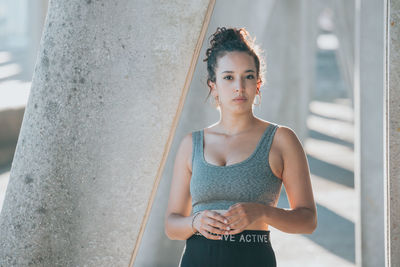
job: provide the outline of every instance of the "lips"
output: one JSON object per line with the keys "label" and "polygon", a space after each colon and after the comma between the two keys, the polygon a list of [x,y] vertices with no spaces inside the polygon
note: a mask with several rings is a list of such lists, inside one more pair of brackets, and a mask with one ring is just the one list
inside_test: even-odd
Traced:
{"label": "lips", "polygon": [[239,98],[235,98],[232,100],[246,100],[246,98],[242,97],[237,97]]}

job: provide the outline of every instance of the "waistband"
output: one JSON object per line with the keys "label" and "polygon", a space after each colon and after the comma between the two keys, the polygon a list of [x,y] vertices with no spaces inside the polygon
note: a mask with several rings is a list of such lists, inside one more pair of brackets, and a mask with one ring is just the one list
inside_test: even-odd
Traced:
{"label": "waistband", "polygon": [[226,243],[243,244],[269,244],[270,242],[270,232],[268,229],[267,231],[263,230],[245,230],[240,233],[232,235],[227,235],[223,234],[221,240],[217,240],[209,239],[205,237],[200,233],[193,234],[189,239],[196,240],[206,240],[209,242],[215,242],[213,243],[220,242]]}

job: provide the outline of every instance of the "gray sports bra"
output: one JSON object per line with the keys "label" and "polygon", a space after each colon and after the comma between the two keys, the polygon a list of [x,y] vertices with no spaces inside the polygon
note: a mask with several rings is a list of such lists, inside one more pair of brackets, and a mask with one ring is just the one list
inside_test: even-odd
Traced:
{"label": "gray sports bra", "polygon": [[218,210],[227,209],[232,205],[238,202],[256,202],[276,206],[280,193],[282,184],[282,180],[275,176],[271,170],[268,159],[272,141],[278,125],[274,123],[270,123],[263,134],[254,151],[248,158],[241,162],[225,166],[219,166],[211,164],[205,161],[203,152],[204,142],[204,130],[192,131],[193,148],[192,159],[192,174],[190,184],[190,191],[192,199],[192,213],[207,209],[214,209]]}

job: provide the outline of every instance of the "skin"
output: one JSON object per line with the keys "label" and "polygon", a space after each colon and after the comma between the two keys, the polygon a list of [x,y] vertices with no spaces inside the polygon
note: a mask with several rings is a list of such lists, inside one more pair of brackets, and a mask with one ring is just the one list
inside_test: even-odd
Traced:
{"label": "skin", "polygon": [[[291,209],[283,209],[258,203],[248,202],[240,202],[233,205],[226,210],[205,210],[195,217],[193,228],[208,239],[220,239],[220,236],[209,234],[236,234],[246,230],[268,230],[269,225],[288,233],[297,233],[310,234],[317,228],[317,221],[316,208],[313,196],[308,163],[302,146],[295,133],[289,127],[281,126],[275,132],[269,156],[269,164],[274,175],[283,181]],[[261,82],[257,75],[254,60],[248,53],[236,52],[229,52],[217,60],[216,77],[216,83],[209,81],[212,96],[218,100],[220,111],[220,121],[204,130],[204,159],[211,164],[221,166],[234,164],[245,160],[252,154],[269,122],[260,119],[254,116],[252,106],[255,97],[259,92]],[[192,171],[191,161],[192,157],[192,136],[190,132],[181,142],[176,155],[168,205],[165,217],[165,233],[170,239],[179,240],[186,240],[193,234],[191,208],[190,182]],[[233,101],[237,97],[244,97],[246,101]]]}

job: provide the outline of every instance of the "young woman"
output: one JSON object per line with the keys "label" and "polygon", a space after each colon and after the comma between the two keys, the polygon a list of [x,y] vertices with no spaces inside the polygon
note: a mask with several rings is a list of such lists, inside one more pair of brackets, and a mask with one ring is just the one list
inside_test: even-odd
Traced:
{"label": "young woman", "polygon": [[[268,225],[288,233],[312,233],[317,225],[316,207],[314,202],[308,164],[303,148],[296,135],[290,128],[265,121],[254,116],[253,111],[254,99],[258,96],[261,102],[260,87],[263,81],[264,64],[259,55],[259,50],[245,29],[227,28],[223,27],[217,29],[213,35],[206,56],[208,75],[207,84],[220,112],[220,120],[207,128],[187,134],[181,142],[176,156],[168,206],[165,216],[165,233],[172,240],[187,240],[180,264],[181,267],[206,266],[276,266],[276,259],[269,237]],[[292,209],[288,210],[276,207],[283,182]]]}

